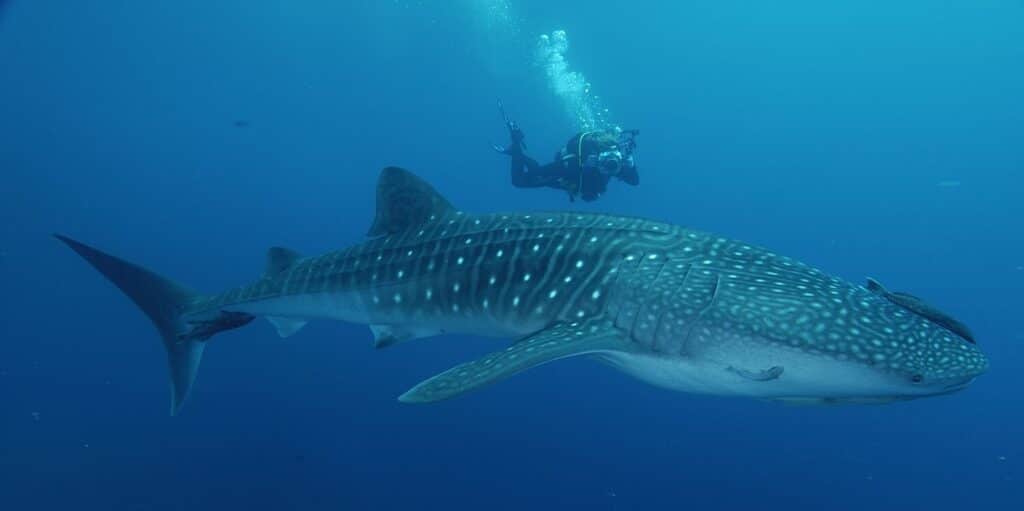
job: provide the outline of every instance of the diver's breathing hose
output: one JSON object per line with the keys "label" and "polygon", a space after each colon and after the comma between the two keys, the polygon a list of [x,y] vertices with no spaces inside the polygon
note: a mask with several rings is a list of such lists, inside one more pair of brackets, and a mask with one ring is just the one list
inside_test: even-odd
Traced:
{"label": "diver's breathing hose", "polygon": [[581,134],[578,141],[577,158],[577,164],[580,170],[579,175],[579,180],[577,188],[577,192],[582,192],[583,180],[583,169],[582,146],[584,138],[592,134],[597,132],[595,131],[589,131]]}

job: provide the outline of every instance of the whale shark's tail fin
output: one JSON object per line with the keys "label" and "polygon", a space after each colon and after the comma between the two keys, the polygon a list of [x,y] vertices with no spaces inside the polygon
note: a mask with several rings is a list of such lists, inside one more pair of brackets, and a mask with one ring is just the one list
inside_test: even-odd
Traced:
{"label": "whale shark's tail fin", "polygon": [[177,414],[184,402],[194,381],[207,339],[218,331],[243,325],[253,318],[219,318],[215,321],[198,325],[188,324],[182,320],[182,315],[189,307],[200,299],[201,295],[145,268],[123,260],[62,235],[54,234],[56,238],[64,243],[81,256],[129,297],[151,320],[161,335],[168,356],[171,386],[171,415]]}

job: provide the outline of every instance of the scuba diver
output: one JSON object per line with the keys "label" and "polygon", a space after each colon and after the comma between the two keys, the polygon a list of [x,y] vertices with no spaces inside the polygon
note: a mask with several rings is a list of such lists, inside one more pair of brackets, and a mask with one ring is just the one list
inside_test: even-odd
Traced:
{"label": "scuba diver", "polygon": [[568,140],[565,147],[557,153],[551,163],[542,165],[525,154],[524,133],[514,121],[509,120],[500,101],[499,106],[512,142],[507,147],[493,146],[496,151],[511,157],[511,179],[514,186],[522,188],[546,187],[564,190],[568,193],[571,202],[578,196],[587,202],[597,200],[606,190],[607,184],[613,177],[633,186],[640,184],[634,155],[638,130],[598,130],[578,133]]}

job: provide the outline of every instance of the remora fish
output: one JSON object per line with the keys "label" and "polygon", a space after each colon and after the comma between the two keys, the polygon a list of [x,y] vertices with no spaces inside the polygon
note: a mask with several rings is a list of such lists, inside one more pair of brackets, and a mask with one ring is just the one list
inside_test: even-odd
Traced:
{"label": "remora fish", "polygon": [[168,354],[172,388],[171,414],[178,412],[193,383],[204,348],[214,334],[245,325],[257,316],[266,317],[283,337],[293,334],[309,320],[322,318],[369,324],[379,346],[449,332],[519,338],[511,347],[450,369],[419,384],[398,398],[405,402],[431,402],[453,397],[540,364],[577,355],[589,355],[652,384],[679,391],[817,403],[873,403],[944,394],[962,389],[987,369],[987,359],[976,346],[930,319],[875,293],[759,247],[686,228],[641,219],[569,212],[470,215],[457,211],[429,185],[401,168],[386,168],[378,181],[376,216],[365,243],[315,257],[303,257],[289,249],[271,248],[265,274],[253,283],[215,295],[201,295],[148,270],[68,238],[56,235],[122,290],[149,316],[161,335]]}

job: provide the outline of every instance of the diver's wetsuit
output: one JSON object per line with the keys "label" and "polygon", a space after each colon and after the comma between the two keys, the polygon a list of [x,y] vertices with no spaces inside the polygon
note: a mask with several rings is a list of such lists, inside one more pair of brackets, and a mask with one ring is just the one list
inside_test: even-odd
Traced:
{"label": "diver's wetsuit", "polygon": [[[513,143],[508,149],[508,153],[511,157],[511,179],[514,186],[524,188],[548,187],[568,191],[572,200],[577,193],[584,201],[594,201],[604,193],[612,176],[599,172],[591,167],[581,169],[577,158],[573,156],[560,159],[556,156],[555,161],[542,166],[535,160],[524,154],[520,143]],[[636,167],[624,168],[615,176],[626,183],[634,186],[639,184],[639,176]]]}

